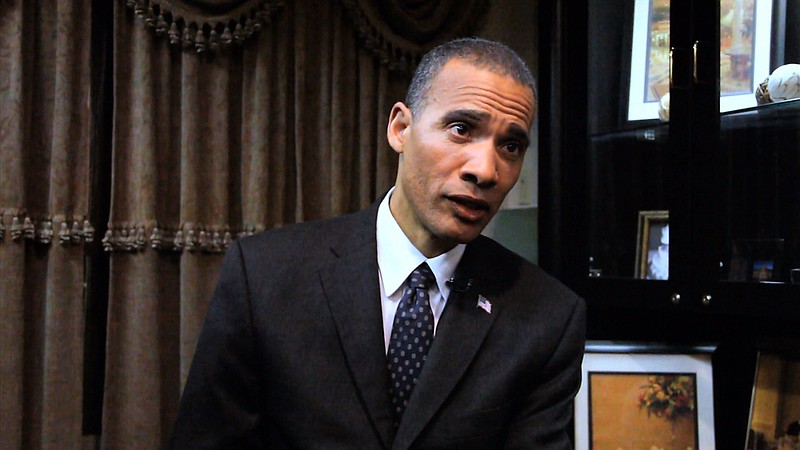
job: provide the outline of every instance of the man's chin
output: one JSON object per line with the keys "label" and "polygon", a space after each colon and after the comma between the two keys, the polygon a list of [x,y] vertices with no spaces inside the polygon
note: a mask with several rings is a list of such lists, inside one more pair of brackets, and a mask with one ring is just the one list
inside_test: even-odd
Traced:
{"label": "man's chin", "polygon": [[466,244],[471,242],[477,238],[485,228],[486,224],[481,223],[479,224],[469,224],[469,226],[465,226],[463,223],[459,228],[459,230],[451,235],[451,239],[459,244]]}

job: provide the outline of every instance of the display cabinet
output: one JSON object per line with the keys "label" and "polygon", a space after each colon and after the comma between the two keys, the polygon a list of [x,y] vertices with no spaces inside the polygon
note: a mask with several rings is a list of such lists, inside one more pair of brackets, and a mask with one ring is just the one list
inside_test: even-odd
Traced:
{"label": "display cabinet", "polygon": [[585,297],[589,308],[588,338],[676,344],[714,343],[717,349],[714,358],[717,448],[745,449],[756,355],[765,349],[779,348],[784,352],[800,354],[800,242],[800,99],[764,98],[764,87],[776,68],[800,61],[800,0],[585,0],[577,2],[562,0],[542,6],[540,59],[546,70],[540,71],[540,191],[539,263]]}

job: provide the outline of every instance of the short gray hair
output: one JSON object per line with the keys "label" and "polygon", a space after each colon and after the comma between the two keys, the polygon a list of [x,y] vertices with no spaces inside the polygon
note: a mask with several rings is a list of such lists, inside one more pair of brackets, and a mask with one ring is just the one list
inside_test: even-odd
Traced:
{"label": "short gray hair", "polygon": [[475,37],[460,38],[446,42],[434,48],[424,55],[414,74],[408,89],[405,101],[406,106],[413,112],[418,108],[424,108],[424,101],[433,80],[439,73],[444,65],[452,59],[458,59],[480,68],[505,76],[509,76],[521,84],[528,87],[536,98],[535,79],[525,63],[515,51],[501,43]]}

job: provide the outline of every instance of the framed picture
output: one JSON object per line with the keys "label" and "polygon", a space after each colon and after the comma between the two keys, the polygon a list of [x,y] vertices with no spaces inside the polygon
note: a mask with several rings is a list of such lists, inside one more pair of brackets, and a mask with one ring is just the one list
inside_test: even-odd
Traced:
{"label": "framed picture", "polygon": [[603,450],[664,448],[713,450],[715,446],[711,354],[715,347],[693,347],[683,348],[590,341],[587,345],[582,368],[582,383],[575,400],[575,449],[580,450]]}
{"label": "framed picture", "polygon": [[729,281],[761,282],[788,282],[784,267],[784,239],[732,239],[731,244],[731,255],[728,278]]}
{"label": "framed picture", "polygon": [[669,19],[670,5],[670,0],[635,0],[630,71],[628,121],[655,119],[658,118],[659,101],[663,95],[669,92],[670,84],[670,23]]}
{"label": "framed picture", "polygon": [[[773,0],[720,0],[720,111],[724,112],[756,106],[755,92],[759,84],[770,74],[770,60]],[[628,115],[628,121],[658,119],[659,101],[669,91],[670,61],[670,4],[669,0],[635,0],[630,73]]]}
{"label": "framed picture", "polygon": [[800,447],[798,436],[800,432],[800,390],[797,385],[797,380],[800,380],[800,354],[759,352],[752,395],[746,450],[791,449]]}
{"label": "framed picture", "polygon": [[754,94],[760,83],[770,75],[770,59],[772,28],[772,16],[773,0],[720,0],[720,111],[724,112],[757,106]]}
{"label": "framed picture", "polygon": [[665,280],[669,279],[669,234],[668,211],[664,210],[639,211],[636,253],[636,263],[634,277],[640,279]]}

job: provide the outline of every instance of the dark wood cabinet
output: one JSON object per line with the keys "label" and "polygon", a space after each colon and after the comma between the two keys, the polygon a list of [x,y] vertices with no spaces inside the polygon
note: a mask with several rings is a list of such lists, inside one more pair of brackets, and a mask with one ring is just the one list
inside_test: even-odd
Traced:
{"label": "dark wood cabinet", "polygon": [[[588,338],[674,344],[714,343],[716,448],[744,449],[757,351],[776,347],[800,354],[800,284],[791,283],[791,269],[800,268],[800,99],[757,105],[743,106],[720,112],[720,98],[729,96],[730,76],[745,78],[759,71],[736,73],[733,51],[724,48],[731,31],[725,21],[733,0],[720,2],[695,0],[652,1],[651,5],[668,5],[668,40],[663,52],[668,59],[669,122],[657,119],[629,120],[630,89],[635,9],[636,0],[563,0],[542,3],[540,50],[540,188],[539,263],[584,296],[589,308]],[[768,73],[785,63],[800,63],[800,0],[757,0],[772,1],[769,44],[749,42],[754,52],[770,52]],[[640,217],[644,211],[667,211],[669,230],[665,240],[668,251],[668,279],[650,280],[641,268],[647,259],[641,248]],[[649,45],[659,45],[651,29]]]}

